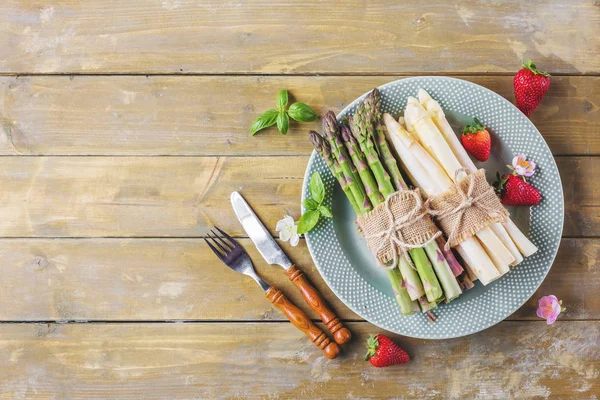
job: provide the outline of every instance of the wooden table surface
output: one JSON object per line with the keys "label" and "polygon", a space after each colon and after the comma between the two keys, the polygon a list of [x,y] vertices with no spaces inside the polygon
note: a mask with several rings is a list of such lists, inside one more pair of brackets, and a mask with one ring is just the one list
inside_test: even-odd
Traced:
{"label": "wooden table surface", "polygon": [[[600,2],[593,0],[415,2],[399,1],[288,1],[90,0],[54,2],[3,0],[0,7],[0,399],[214,399],[247,398],[290,399],[318,398],[471,399],[598,399],[600,395],[600,181]],[[286,213],[298,218],[301,183],[311,149],[306,132],[320,123],[294,124],[286,137],[271,129],[252,138],[247,132],[254,117],[274,105],[277,90],[287,88],[295,100],[311,104],[321,116],[330,109],[337,112],[364,91],[404,76],[451,75],[478,83],[513,101],[512,78],[522,59],[531,59],[553,75],[550,91],[531,118],[555,154],[565,189],[565,226],[559,255],[543,285],[528,303],[503,322],[483,332],[459,339],[431,341],[392,336],[414,359],[402,367],[376,370],[362,360],[366,336],[381,331],[346,308],[331,292],[314,267],[305,244],[284,247],[355,334],[339,359],[329,361],[273,308],[255,283],[221,266],[201,239],[214,223],[241,238],[263,276],[274,283],[315,319],[281,269],[265,265],[241,229],[227,201],[231,191],[240,189],[270,229]],[[534,316],[538,297],[549,294],[562,298],[568,309],[552,327]]]}

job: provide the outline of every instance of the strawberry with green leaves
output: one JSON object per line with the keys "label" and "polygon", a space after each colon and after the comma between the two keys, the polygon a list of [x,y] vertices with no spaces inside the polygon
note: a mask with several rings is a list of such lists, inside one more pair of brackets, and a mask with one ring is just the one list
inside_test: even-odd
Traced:
{"label": "strawberry with green leaves", "polygon": [[380,368],[398,364],[403,364],[409,361],[409,355],[402,349],[398,346],[388,337],[379,333],[378,335],[372,336],[367,340],[368,346],[368,350],[365,359],[369,361],[375,367]]}
{"label": "strawberry with green leaves", "polygon": [[461,138],[462,143],[466,150],[470,152],[476,159],[483,162],[488,160],[491,149],[491,138],[486,126],[479,121],[478,118],[474,118],[474,122],[470,125],[467,125],[463,130]]}
{"label": "strawberry with green leaves", "polygon": [[496,190],[500,195],[502,204],[509,206],[534,206],[539,204],[541,200],[541,196],[538,190],[525,181],[524,177],[521,178],[512,174],[505,174],[501,178],[499,174],[497,175]]}
{"label": "strawberry with green leaves", "polygon": [[548,90],[550,86],[550,81],[549,74],[543,71],[537,69],[535,65],[531,60],[526,63],[522,61],[522,68],[517,73],[514,78],[514,89],[517,107],[527,116],[529,117],[537,107]]}

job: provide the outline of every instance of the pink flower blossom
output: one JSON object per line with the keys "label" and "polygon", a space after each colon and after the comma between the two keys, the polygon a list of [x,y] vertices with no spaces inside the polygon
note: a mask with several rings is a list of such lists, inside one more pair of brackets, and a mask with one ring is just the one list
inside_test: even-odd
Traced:
{"label": "pink flower blossom", "polygon": [[538,317],[546,319],[548,325],[549,325],[555,322],[559,314],[566,310],[562,306],[562,301],[559,301],[556,296],[552,295],[544,296],[538,300],[538,308],[536,313]]}
{"label": "pink flower blossom", "polygon": [[536,165],[533,161],[527,160],[525,155],[521,154],[517,154],[512,161],[512,167],[517,174],[522,176],[529,177],[533,175],[536,169]]}

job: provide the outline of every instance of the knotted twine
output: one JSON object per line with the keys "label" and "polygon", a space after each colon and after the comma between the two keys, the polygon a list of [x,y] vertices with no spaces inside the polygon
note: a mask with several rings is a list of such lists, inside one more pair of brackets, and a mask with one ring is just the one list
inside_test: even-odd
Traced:
{"label": "knotted twine", "polygon": [[[448,193],[428,199],[425,206],[430,215],[434,216],[448,240],[445,246],[446,251],[467,239],[491,224],[497,222],[504,222],[510,214],[502,205],[494,190],[488,183],[485,177],[485,170],[481,169],[473,173],[464,168],[455,171],[454,185]],[[466,178],[459,180],[460,173],[466,174]]]}
{"label": "knotted twine", "polygon": [[425,209],[418,189],[415,190],[401,190],[394,193],[370,212],[357,218],[357,222],[367,241],[368,246],[378,262],[380,268],[390,270],[397,266],[401,252],[409,263],[414,268],[412,261],[407,253],[411,249],[424,247],[441,235],[441,232],[432,222]]}

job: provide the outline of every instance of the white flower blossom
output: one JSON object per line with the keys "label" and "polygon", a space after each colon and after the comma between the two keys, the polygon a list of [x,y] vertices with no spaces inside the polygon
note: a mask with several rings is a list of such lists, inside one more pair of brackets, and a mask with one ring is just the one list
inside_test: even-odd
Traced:
{"label": "white flower blossom", "polygon": [[276,231],[279,232],[279,237],[283,242],[289,241],[292,247],[298,245],[299,241],[299,236],[297,232],[297,225],[292,217],[287,214],[283,219],[277,222],[276,227]]}

